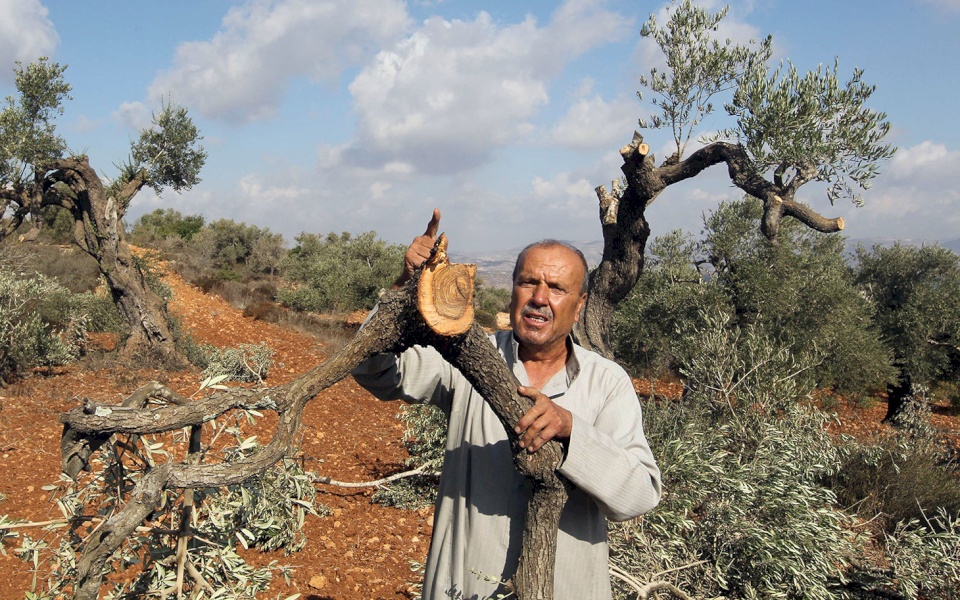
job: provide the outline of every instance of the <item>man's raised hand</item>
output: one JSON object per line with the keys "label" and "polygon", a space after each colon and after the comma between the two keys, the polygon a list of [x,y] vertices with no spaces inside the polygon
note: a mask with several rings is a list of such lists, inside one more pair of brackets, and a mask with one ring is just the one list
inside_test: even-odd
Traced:
{"label": "man's raised hand", "polygon": [[417,268],[421,267],[426,260],[430,257],[431,250],[435,244],[440,221],[440,210],[435,207],[431,218],[423,235],[414,238],[407,250],[404,257],[404,271],[394,284],[393,288],[398,288],[405,284],[413,275]]}

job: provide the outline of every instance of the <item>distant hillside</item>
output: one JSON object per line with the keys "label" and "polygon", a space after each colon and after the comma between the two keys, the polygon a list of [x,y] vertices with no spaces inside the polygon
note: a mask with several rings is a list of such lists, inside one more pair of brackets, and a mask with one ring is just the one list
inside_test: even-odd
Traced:
{"label": "distant hillside", "polygon": [[[523,247],[514,247],[509,249],[463,253],[451,253],[451,260],[460,263],[473,263],[478,265],[478,273],[487,286],[509,289],[512,284],[511,277],[516,257]],[[852,255],[858,244],[862,244],[868,249],[875,245],[891,246],[896,242],[912,245],[929,245],[938,244],[960,255],[960,238],[944,241],[934,241],[886,238],[847,239],[847,250]],[[591,268],[596,267],[602,258],[603,241],[573,241],[563,240],[579,248],[584,254]]]}

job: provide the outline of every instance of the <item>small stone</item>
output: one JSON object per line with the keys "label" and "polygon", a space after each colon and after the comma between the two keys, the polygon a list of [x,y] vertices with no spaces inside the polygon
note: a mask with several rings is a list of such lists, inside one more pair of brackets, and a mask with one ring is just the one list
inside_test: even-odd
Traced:
{"label": "small stone", "polygon": [[309,587],[314,589],[321,590],[326,586],[327,582],[327,578],[322,575],[312,576],[308,583]]}

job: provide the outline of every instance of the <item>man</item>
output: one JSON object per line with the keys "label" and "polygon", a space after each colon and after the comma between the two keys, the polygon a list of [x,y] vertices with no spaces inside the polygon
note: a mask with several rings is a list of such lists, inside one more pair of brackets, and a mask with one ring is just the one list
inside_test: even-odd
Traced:
{"label": "man", "polygon": [[[575,600],[611,598],[605,518],[626,521],[652,509],[660,499],[660,474],[643,434],[640,405],[630,379],[620,366],[572,343],[570,333],[586,298],[587,265],[581,253],[572,247],[550,239],[530,246],[520,253],[514,271],[510,313],[512,329],[490,336],[504,360],[523,385],[517,391],[535,402],[515,426],[522,448],[535,453],[547,440],[558,439],[565,451],[559,472],[574,485],[561,517],[556,554],[555,598]],[[379,398],[434,403],[449,416],[447,444],[423,589],[424,600],[451,598],[481,600],[495,596],[499,581],[513,576],[518,560],[530,484],[515,470],[506,432],[491,409],[462,376],[433,349],[416,346],[397,356],[379,354],[354,370],[356,380]],[[405,270],[395,285],[403,285],[429,256],[439,227],[440,213],[436,209],[425,233],[415,239],[405,254]]]}

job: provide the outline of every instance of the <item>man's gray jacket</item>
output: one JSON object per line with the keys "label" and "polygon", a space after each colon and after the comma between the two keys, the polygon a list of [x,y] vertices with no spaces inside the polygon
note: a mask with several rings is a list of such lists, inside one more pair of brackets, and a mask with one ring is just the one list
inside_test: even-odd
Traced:
{"label": "man's gray jacket", "polygon": [[[506,432],[492,410],[462,375],[433,349],[416,346],[397,357],[391,354],[378,355],[361,364],[353,373],[356,380],[379,398],[434,403],[449,415],[448,435],[423,590],[423,600],[457,599],[482,600],[495,594],[498,580],[509,578],[516,568],[521,544],[523,519],[530,492],[528,482],[515,470]],[[556,559],[555,600],[610,599],[606,518],[621,522],[651,510],[660,499],[660,473],[644,435],[640,405],[630,379],[619,365],[568,341],[573,351],[566,365],[540,391],[573,414],[573,428],[560,471],[574,486],[561,517]],[[501,331],[490,338],[522,385],[529,382],[511,331]]]}

